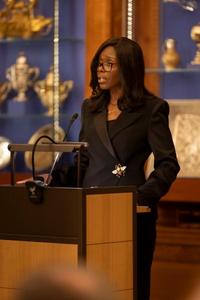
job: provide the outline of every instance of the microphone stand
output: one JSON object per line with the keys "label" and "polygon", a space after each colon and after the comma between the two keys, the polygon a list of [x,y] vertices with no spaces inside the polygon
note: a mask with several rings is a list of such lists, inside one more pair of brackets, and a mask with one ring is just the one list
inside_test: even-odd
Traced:
{"label": "microphone stand", "polygon": [[48,186],[50,184],[51,180],[51,176],[54,169],[61,155],[61,153],[57,153],[54,161],[51,168],[49,173],[48,174],[46,181],[46,185]]}
{"label": "microphone stand", "polygon": [[[56,142],[48,136],[43,135],[38,138],[33,147],[32,154],[32,167],[33,181],[27,181],[25,184],[27,188],[29,196],[29,199],[34,203],[42,203],[43,201],[43,192],[45,188],[47,188],[50,183],[52,173],[55,167],[57,162],[61,156],[61,152],[58,152],[52,166],[50,171],[47,177],[46,182],[40,177],[39,178],[35,176],[35,153],[36,147],[38,143],[42,138],[46,138],[50,140],[53,144],[54,143]],[[64,142],[67,137],[69,133],[69,131],[74,121],[77,119],[78,115],[79,114],[75,113],[70,120],[63,142]],[[79,159],[80,161],[80,156]]]}
{"label": "microphone stand", "polygon": [[[62,154],[63,153],[57,153],[54,161],[50,171],[47,177],[46,182],[45,182],[47,186],[50,184],[51,180],[51,176],[54,169]],[[63,142],[67,140],[68,136],[70,130],[72,125],[74,122],[78,117],[78,113],[74,113],[70,120],[69,124],[67,128],[66,133],[63,139]]]}

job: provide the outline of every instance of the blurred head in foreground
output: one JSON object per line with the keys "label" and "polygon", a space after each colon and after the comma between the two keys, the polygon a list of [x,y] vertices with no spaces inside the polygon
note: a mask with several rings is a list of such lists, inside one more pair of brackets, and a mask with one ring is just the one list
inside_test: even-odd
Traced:
{"label": "blurred head in foreground", "polygon": [[58,268],[50,268],[38,271],[26,279],[22,286],[19,294],[17,300],[108,300],[113,299],[110,294],[112,294],[110,289],[107,285],[103,278],[83,268],[71,269],[56,267]]}
{"label": "blurred head in foreground", "polygon": [[200,278],[199,278],[197,279],[196,279],[192,286],[192,288],[190,288],[190,290],[189,294],[186,298],[186,300],[200,300]]}

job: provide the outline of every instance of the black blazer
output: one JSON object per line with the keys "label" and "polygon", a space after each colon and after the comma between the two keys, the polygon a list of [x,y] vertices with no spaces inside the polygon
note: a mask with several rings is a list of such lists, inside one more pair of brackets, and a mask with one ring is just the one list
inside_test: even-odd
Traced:
{"label": "black blazer", "polygon": [[[85,141],[89,143],[88,151],[83,153],[81,163],[82,169],[86,169],[83,181],[83,187],[100,186],[122,186],[133,185],[137,186],[140,201],[147,201],[150,205],[164,195],[168,190],[170,186],[175,179],[179,169],[174,146],[168,124],[168,120],[169,106],[167,102],[156,97],[152,97],[144,100],[132,110],[127,110],[122,112],[116,121],[113,129],[112,136],[109,137],[107,129],[107,112],[105,108],[98,112],[91,112],[90,105],[90,100],[84,100],[82,107],[82,127],[80,133],[80,141]],[[146,180],[145,178],[144,167],[147,159],[153,151],[155,159],[154,170]],[[118,177],[112,173],[118,163],[126,167],[124,176]]]}

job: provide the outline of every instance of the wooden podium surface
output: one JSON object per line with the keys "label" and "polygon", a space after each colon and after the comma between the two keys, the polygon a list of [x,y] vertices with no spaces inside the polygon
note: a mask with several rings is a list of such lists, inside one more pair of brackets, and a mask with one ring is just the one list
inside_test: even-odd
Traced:
{"label": "wooden podium surface", "polygon": [[111,282],[114,291],[123,299],[136,299],[136,292],[134,271],[135,247],[135,217],[136,209],[134,199],[134,190],[130,187],[96,188],[85,189],[79,188],[45,188],[42,203],[37,204],[32,202],[29,198],[27,189],[23,186],[0,186],[0,258],[1,262],[0,271],[0,300],[11,300],[12,296],[16,294],[20,281],[24,279],[28,273],[48,264],[68,264],[76,266],[83,261],[87,266],[105,274]]}

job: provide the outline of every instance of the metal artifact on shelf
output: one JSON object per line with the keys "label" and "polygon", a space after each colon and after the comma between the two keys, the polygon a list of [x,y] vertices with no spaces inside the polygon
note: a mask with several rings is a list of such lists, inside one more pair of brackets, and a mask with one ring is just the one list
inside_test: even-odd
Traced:
{"label": "metal artifact on shelf", "polygon": [[169,38],[164,41],[164,50],[161,59],[165,69],[170,71],[171,70],[175,69],[180,63],[180,56],[176,48],[176,43],[175,39],[171,38]]}
{"label": "metal artifact on shelf", "polygon": [[[41,171],[49,168],[52,164],[54,160],[54,155],[53,153],[45,152],[35,152],[35,170],[37,171]],[[39,137],[44,135],[48,136],[52,138],[54,137],[54,129],[53,124],[48,124],[39,128],[31,137],[28,142],[30,144],[34,144]],[[32,170],[32,153],[30,152],[25,152],[24,157],[26,166],[31,170]],[[57,132],[56,131],[58,138],[57,142],[62,141],[65,135],[65,133],[63,129],[59,126]],[[45,143],[45,142],[49,143],[49,140],[46,138],[44,138],[40,140],[38,144]]]}
{"label": "metal artifact on shelf", "polygon": [[[45,114],[49,116],[53,116],[53,107],[54,87],[54,75],[53,68],[52,66],[44,79],[45,80],[40,80],[36,81],[34,85],[34,89],[38,95],[41,100],[42,104],[46,107],[47,107],[47,111]],[[72,89],[74,84],[72,80],[65,80],[67,81],[59,82],[59,105],[63,103],[66,99],[70,90]]]}
{"label": "metal artifact on shelf", "polygon": [[38,78],[40,71],[39,73],[39,68],[35,67],[31,67],[28,63],[26,55],[22,52],[20,52],[16,60],[16,63],[10,66],[6,71],[6,77],[9,81],[12,89],[13,89],[17,92],[17,96],[13,99],[19,102],[23,102],[27,100],[26,93],[27,89],[33,86],[34,81]]}
{"label": "metal artifact on shelf", "polygon": [[195,25],[194,25],[191,30],[190,35],[191,35],[191,39],[196,43],[196,47],[197,47],[196,53],[193,60],[191,62],[192,65],[200,65],[200,23],[199,23]]}
{"label": "metal artifact on shelf", "polygon": [[0,137],[0,169],[3,169],[4,168],[9,164],[10,160],[10,151],[8,150],[8,146],[11,142],[8,138],[1,136]]}
{"label": "metal artifact on shelf", "polygon": [[163,0],[164,3],[168,3],[169,2],[178,4],[180,7],[188,11],[192,12],[197,9],[198,5],[197,0]]}
{"label": "metal artifact on shelf", "polygon": [[47,18],[41,15],[35,15],[34,10],[38,0],[4,0],[5,5],[0,11],[0,38],[31,38],[35,36],[45,35],[49,33],[52,27],[52,18]]}

